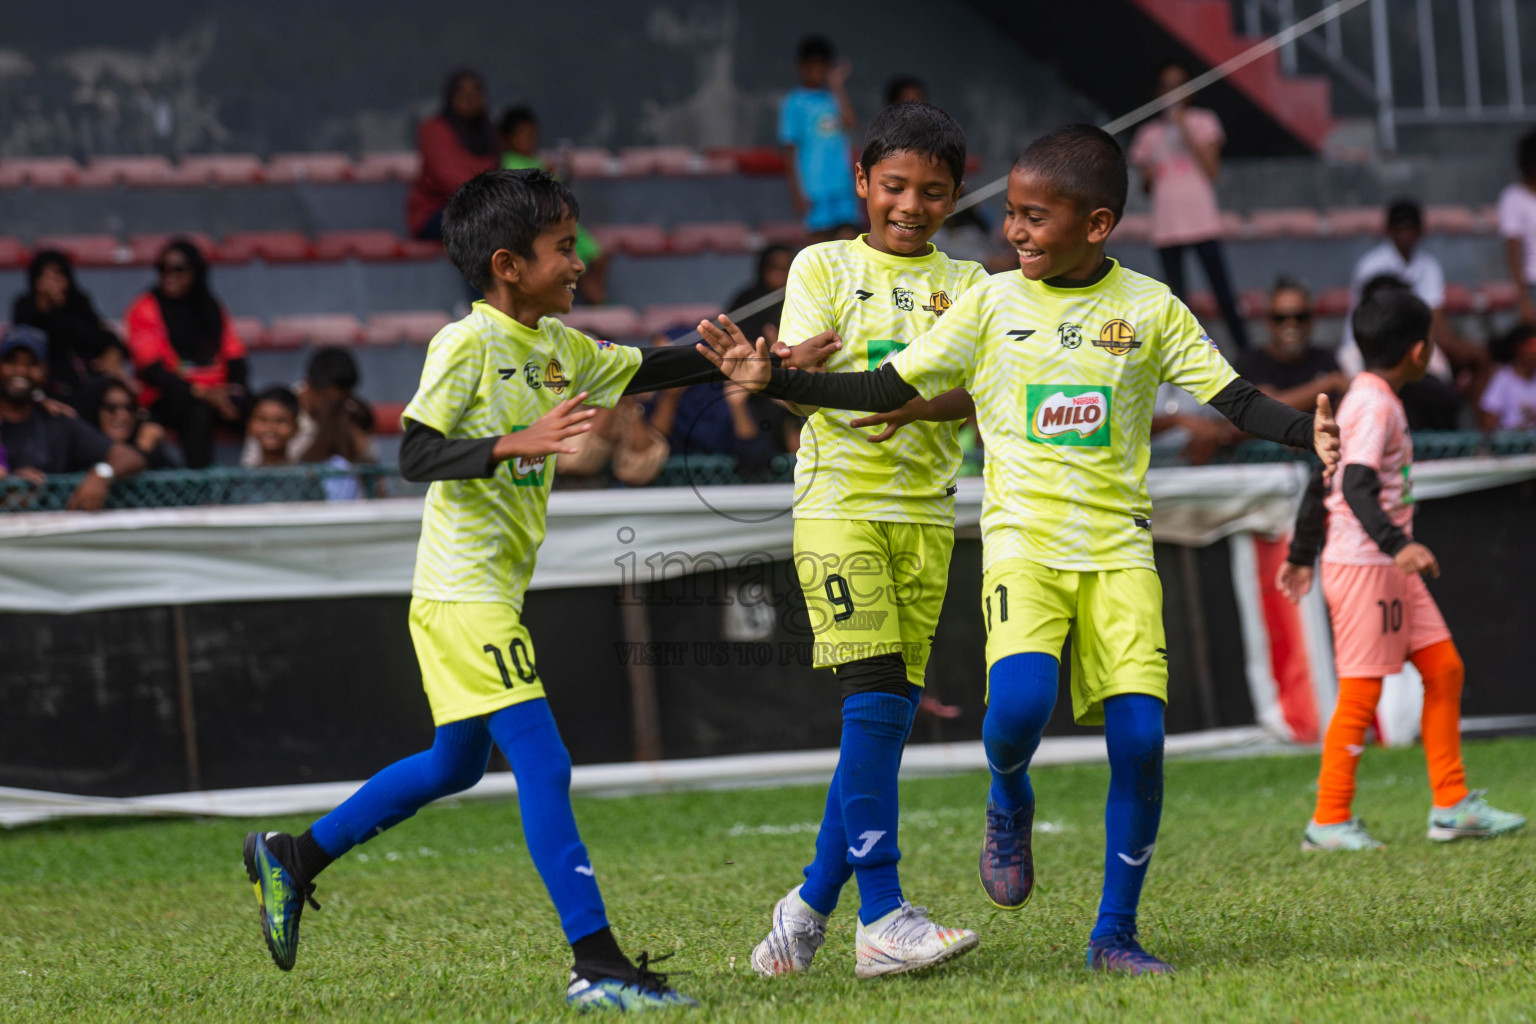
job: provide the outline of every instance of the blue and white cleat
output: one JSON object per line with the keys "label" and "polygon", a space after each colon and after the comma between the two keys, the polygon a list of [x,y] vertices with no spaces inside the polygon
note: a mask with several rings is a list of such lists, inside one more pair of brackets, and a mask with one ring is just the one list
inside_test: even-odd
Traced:
{"label": "blue and white cleat", "polygon": [[807,971],[816,953],[825,941],[826,919],[801,899],[798,886],[777,903],[773,911],[771,932],[754,948],[751,957],[751,965],[756,973],[765,978]]}
{"label": "blue and white cleat", "polygon": [[243,853],[246,870],[256,892],[263,935],[273,960],[284,971],[292,970],[296,960],[300,919],[306,902],[317,910],[321,908],[313,898],[314,884],[301,882],[292,868],[294,838],[286,833],[274,832],[261,833],[253,832],[246,836]]}
{"label": "blue and white cleat", "polygon": [[1517,830],[1526,824],[1525,816],[1493,808],[1483,798],[1487,790],[1473,790],[1457,804],[1449,808],[1432,808],[1429,815],[1427,837],[1432,840],[1444,842],[1462,838],[1489,838]]}
{"label": "blue and white cleat", "polygon": [[668,986],[667,975],[650,970],[650,964],[669,958],[671,953],[652,960],[646,952],[641,952],[637,965],[625,974],[611,973],[606,968],[584,968],[579,966],[572,969],[567,991],[567,1003],[583,1012],[590,1011],[641,1012],[658,1009],[698,1007],[698,1002]]}
{"label": "blue and white cleat", "polygon": [[1100,940],[1090,940],[1087,955],[1087,968],[1091,970],[1135,976],[1146,974],[1174,974],[1172,966],[1146,951],[1140,946],[1135,931]]}

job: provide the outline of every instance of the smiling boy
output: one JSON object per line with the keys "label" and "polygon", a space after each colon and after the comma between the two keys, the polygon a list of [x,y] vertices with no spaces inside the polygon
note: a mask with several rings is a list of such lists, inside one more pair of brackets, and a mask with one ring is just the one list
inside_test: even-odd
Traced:
{"label": "smiling boy", "polygon": [[873,373],[805,374],[768,367],[766,349],[705,322],[701,350],[741,384],[790,401],[879,412],[965,386],[973,397],[987,450],[982,518],[984,573],[982,609],[987,631],[988,705],[982,736],[992,773],[979,877],[990,900],[1004,910],[1023,907],[1034,888],[1031,836],[1035,802],[1027,770],[1055,704],[1062,644],[1071,635],[1073,716],[1081,724],[1104,724],[1111,768],[1103,896],[1086,954],[1089,969],[1138,974],[1172,970],[1137,942],[1136,918],[1142,884],[1153,854],[1162,804],[1163,714],[1168,682],[1161,591],[1153,560],[1150,501],[1145,482],[1155,392],[1162,381],[1181,386],[1255,436],[1317,450],[1329,467],[1337,461],[1337,429],[1321,395],[1316,418],[1269,399],[1235,374],[1186,307],[1161,283],[1125,269],[1103,254],[1106,240],[1123,212],[1127,190],[1126,160],[1114,138],[1090,125],[1071,125],[1036,139],[1016,162],[1008,181],[1005,234],[1018,253],[1021,273],[996,275],[965,292],[938,324]]}

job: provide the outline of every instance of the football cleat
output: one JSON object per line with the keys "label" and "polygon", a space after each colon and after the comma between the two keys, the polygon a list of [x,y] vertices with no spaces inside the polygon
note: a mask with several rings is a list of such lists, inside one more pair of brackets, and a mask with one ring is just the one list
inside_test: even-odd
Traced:
{"label": "football cleat", "polygon": [[975,932],[965,929],[939,927],[928,919],[926,909],[903,901],[898,909],[867,925],[860,919],[856,932],[856,977],[868,978],[923,969],[964,954],[978,946],[979,938]]}
{"label": "football cleat", "polygon": [[1449,808],[1432,808],[1429,814],[1427,835],[1429,839],[1444,842],[1466,837],[1487,838],[1514,831],[1524,826],[1527,821],[1524,816],[1490,807],[1483,798],[1487,790],[1473,790],[1457,804]]}
{"label": "football cleat", "polygon": [[1099,940],[1090,940],[1087,955],[1087,968],[1091,970],[1135,976],[1143,974],[1173,974],[1174,970],[1171,965],[1147,952],[1140,946],[1135,931]]}
{"label": "football cleat", "polygon": [[652,960],[646,952],[641,952],[637,965],[626,971],[615,971],[605,966],[585,967],[579,964],[572,969],[567,991],[567,1003],[583,1012],[594,1010],[633,1012],[679,1007],[698,1007],[698,1002],[668,986],[667,975],[651,970],[649,965],[668,958],[670,953]]}
{"label": "football cleat", "polygon": [[1301,849],[1306,852],[1325,851],[1358,851],[1384,848],[1384,844],[1377,840],[1369,834],[1362,819],[1352,818],[1344,822],[1322,825],[1310,820],[1305,830]]}
{"label": "football cleat", "polygon": [[979,874],[982,887],[991,902],[1002,909],[1011,910],[1021,909],[1029,901],[1035,880],[1031,845],[1034,804],[1010,814],[1001,811],[989,800],[986,811],[986,832],[983,850],[980,857]]}
{"label": "football cleat", "polygon": [[815,954],[825,941],[826,920],[801,899],[798,886],[777,902],[772,915],[772,926],[768,934],[754,949],[751,956],[751,965],[760,976],[771,977],[808,970]]}
{"label": "football cleat", "polygon": [[293,867],[293,837],[284,832],[252,833],[247,834],[244,845],[244,864],[257,896],[262,931],[273,960],[281,970],[290,971],[296,962],[300,919],[306,902],[317,910],[321,907],[313,898],[315,887],[310,883],[301,883]]}

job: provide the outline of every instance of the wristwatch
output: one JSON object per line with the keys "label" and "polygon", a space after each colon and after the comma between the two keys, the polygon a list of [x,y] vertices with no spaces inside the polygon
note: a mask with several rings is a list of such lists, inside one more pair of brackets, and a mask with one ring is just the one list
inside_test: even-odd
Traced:
{"label": "wristwatch", "polygon": [[114,469],[111,464],[105,461],[100,461],[92,467],[92,472],[105,481],[110,482],[114,479],[116,474]]}

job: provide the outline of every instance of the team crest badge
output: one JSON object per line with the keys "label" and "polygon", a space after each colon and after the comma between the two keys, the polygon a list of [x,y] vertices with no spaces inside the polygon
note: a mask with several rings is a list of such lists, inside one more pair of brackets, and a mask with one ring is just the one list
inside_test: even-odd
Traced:
{"label": "team crest badge", "polygon": [[1142,343],[1136,340],[1134,328],[1124,319],[1114,319],[1105,324],[1101,330],[1100,337],[1092,343],[1095,347],[1100,347],[1117,356],[1123,356],[1140,347]]}
{"label": "team crest badge", "polygon": [[563,375],[561,363],[557,360],[551,359],[545,368],[542,382],[544,387],[557,395],[562,394],[570,385],[570,381]]}
{"label": "team crest badge", "polygon": [[542,387],[541,374],[541,370],[537,362],[531,360],[524,364],[523,371],[523,375],[526,386],[532,390],[537,390]]}
{"label": "team crest badge", "polygon": [[952,306],[952,301],[945,290],[931,293],[930,302],[921,307],[926,311],[932,312],[936,317],[940,316]]}
{"label": "team crest badge", "polygon": [[1082,328],[1080,324],[1074,323],[1061,323],[1058,328],[1058,337],[1063,348],[1074,350],[1081,346],[1082,340]]}
{"label": "team crest badge", "polygon": [[905,311],[911,311],[915,309],[914,294],[912,290],[898,287],[893,289],[892,294],[893,303],[896,308]]}

